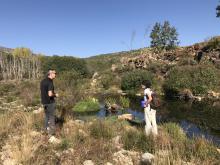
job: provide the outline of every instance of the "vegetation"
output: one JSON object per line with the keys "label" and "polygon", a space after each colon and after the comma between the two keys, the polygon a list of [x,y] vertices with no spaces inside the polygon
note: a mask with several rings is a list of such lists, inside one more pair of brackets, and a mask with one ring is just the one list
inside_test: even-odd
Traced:
{"label": "vegetation", "polygon": [[92,98],[88,98],[88,99],[80,101],[81,102],[76,103],[76,104],[73,109],[74,112],[82,112],[80,113],[87,112],[94,112],[99,110],[100,109],[99,104],[99,103],[96,99]]}
{"label": "vegetation", "polygon": [[216,16],[219,17],[220,17],[220,6],[219,4],[216,8]]}
{"label": "vegetation", "polygon": [[136,70],[129,72],[125,73],[122,77],[121,84],[121,89],[124,90],[135,90],[141,87],[141,85],[143,81],[148,79],[149,80],[155,81],[154,80],[154,79],[151,73],[147,71],[143,70]]}
{"label": "vegetation", "polygon": [[171,49],[176,47],[179,43],[178,38],[178,34],[176,28],[171,26],[169,22],[167,21],[166,20],[162,26],[160,23],[156,22],[154,26],[150,35],[151,39],[151,47],[155,47],[159,49]]}
{"label": "vegetation", "polygon": [[42,59],[42,69],[45,74],[50,68],[56,69],[55,70],[59,73],[73,71],[77,72],[78,73],[84,77],[89,76],[89,72],[87,68],[85,60],[69,56],[56,56],[48,57],[44,56]]}
{"label": "vegetation", "polygon": [[174,68],[170,70],[167,80],[165,82],[164,89],[167,95],[169,95],[178,94],[181,90],[185,89],[189,89],[195,94],[203,94],[207,93],[207,91],[212,89],[213,90],[217,89],[219,86],[219,74],[218,70],[211,66],[207,65],[198,65],[194,66],[188,66],[174,67]]}
{"label": "vegetation", "polygon": [[41,64],[39,59],[38,56],[32,54],[30,50],[26,48],[18,48],[14,50],[12,54],[10,53],[0,52],[0,80],[10,80],[17,79],[15,80],[30,79],[36,79],[40,77],[41,75]]}

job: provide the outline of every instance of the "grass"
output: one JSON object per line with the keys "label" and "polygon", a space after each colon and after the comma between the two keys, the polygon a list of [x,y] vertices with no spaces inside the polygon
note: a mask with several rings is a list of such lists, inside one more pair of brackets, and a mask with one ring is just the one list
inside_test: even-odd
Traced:
{"label": "grass", "polygon": [[166,123],[159,126],[159,133],[157,137],[150,136],[146,136],[143,129],[138,129],[129,125],[127,121],[119,121],[114,118],[108,118],[105,120],[92,119],[86,122],[82,123],[75,122],[72,117],[68,117],[58,137],[62,142],[59,144],[51,144],[47,142],[47,137],[39,132],[39,128],[43,126],[41,123],[44,117],[43,112],[39,114],[33,114],[30,112],[14,111],[16,112],[2,114],[0,117],[0,127],[1,147],[4,154],[8,153],[13,160],[18,164],[53,164],[66,163],[83,164],[84,161],[90,159],[96,164],[103,164],[107,162],[113,162],[113,155],[119,150],[113,141],[116,136],[120,137],[119,142],[124,149],[131,151],[136,151],[141,154],[147,152],[153,153],[155,156],[155,164],[183,164],[183,162],[189,162],[197,164],[217,164],[220,160],[219,154],[213,144],[202,138],[189,139],[178,125],[174,123]]}
{"label": "grass", "polygon": [[99,102],[95,99],[90,98],[85,100],[84,100],[77,103],[76,104],[73,109],[74,112],[82,113],[87,112],[92,112],[99,111],[100,109]]}

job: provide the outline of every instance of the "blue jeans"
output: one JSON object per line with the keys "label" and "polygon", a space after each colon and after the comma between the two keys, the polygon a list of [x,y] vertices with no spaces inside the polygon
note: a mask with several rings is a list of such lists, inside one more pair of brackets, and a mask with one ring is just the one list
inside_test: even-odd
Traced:
{"label": "blue jeans", "polygon": [[55,103],[50,103],[52,104],[44,104],[45,120],[45,129],[48,133],[53,135],[54,133],[55,135]]}

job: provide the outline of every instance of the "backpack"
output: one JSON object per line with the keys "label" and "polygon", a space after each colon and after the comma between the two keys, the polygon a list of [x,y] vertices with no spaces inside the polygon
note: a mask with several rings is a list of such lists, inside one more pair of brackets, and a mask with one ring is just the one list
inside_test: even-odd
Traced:
{"label": "backpack", "polygon": [[159,97],[156,92],[152,91],[151,97],[152,95],[152,100],[150,104],[152,108],[157,108],[161,106],[161,102]]}
{"label": "backpack", "polygon": [[[161,102],[159,97],[155,91],[151,90],[151,92],[152,100],[150,104],[151,106],[151,108],[157,108],[161,106]],[[144,101],[142,101],[141,104],[142,107],[144,107],[144,103],[143,105]],[[147,99],[148,99],[148,98],[146,95]]]}

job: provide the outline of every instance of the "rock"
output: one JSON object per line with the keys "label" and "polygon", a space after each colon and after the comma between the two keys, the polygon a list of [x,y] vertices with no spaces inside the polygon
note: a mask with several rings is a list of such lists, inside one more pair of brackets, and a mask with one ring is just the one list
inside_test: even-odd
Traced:
{"label": "rock", "polygon": [[112,163],[108,162],[103,165],[114,165]]}
{"label": "rock", "polygon": [[208,97],[210,98],[219,99],[220,95],[220,93],[219,93],[212,91],[208,91]]}
{"label": "rock", "polygon": [[52,136],[49,138],[49,142],[53,144],[60,144],[61,142],[61,140],[53,136]]}
{"label": "rock", "polygon": [[39,132],[35,131],[31,131],[30,134],[32,137],[40,136],[42,134]]}
{"label": "rock", "polygon": [[139,154],[138,152],[128,151],[123,149],[113,154],[113,160],[115,163],[116,164],[121,164],[125,165],[123,164],[130,165],[137,164],[141,163],[139,161],[140,159]]}
{"label": "rock", "polygon": [[141,157],[141,163],[145,165],[152,165],[154,161],[154,155],[153,155],[149,153],[144,153]]}
{"label": "rock", "polygon": [[87,160],[83,162],[83,165],[93,165],[95,164],[91,161],[93,160]]}
{"label": "rock", "polygon": [[114,73],[117,68],[115,64],[112,64],[111,69],[112,73],[113,71]]}
{"label": "rock", "polygon": [[38,108],[38,109],[33,111],[34,114],[38,114],[42,112],[43,112],[44,109],[42,107]]}
{"label": "rock", "polygon": [[78,125],[84,125],[85,122],[82,120],[74,120],[74,123]]}
{"label": "rock", "polygon": [[2,162],[3,164],[4,165],[17,165],[16,161],[12,159],[8,159]]}
{"label": "rock", "polygon": [[198,101],[202,101],[203,97],[198,96],[194,96],[194,99]]}
{"label": "rock", "polygon": [[134,116],[131,114],[121,114],[123,115],[119,115],[118,118],[118,119],[123,120],[133,120]]}
{"label": "rock", "polygon": [[185,89],[179,93],[181,99],[188,100],[189,100],[194,98],[192,93],[189,89]]}

